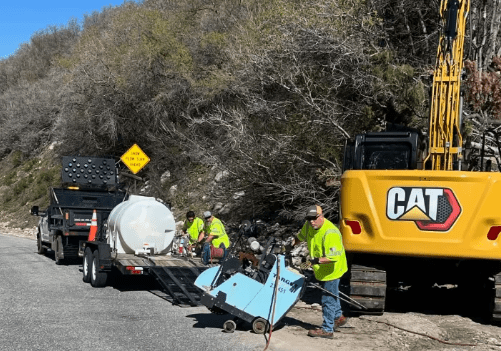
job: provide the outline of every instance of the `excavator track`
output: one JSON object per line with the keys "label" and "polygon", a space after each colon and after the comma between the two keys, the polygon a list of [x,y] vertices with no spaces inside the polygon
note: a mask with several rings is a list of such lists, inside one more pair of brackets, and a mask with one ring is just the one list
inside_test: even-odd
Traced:
{"label": "excavator track", "polygon": [[495,292],[493,304],[492,317],[492,321],[497,322],[501,322],[501,273],[500,273],[494,276],[494,286]]}
{"label": "excavator track", "polygon": [[361,313],[366,314],[379,315],[383,314],[385,306],[386,290],[386,272],[382,270],[372,267],[357,265],[352,264],[350,271],[350,297],[368,308]]}

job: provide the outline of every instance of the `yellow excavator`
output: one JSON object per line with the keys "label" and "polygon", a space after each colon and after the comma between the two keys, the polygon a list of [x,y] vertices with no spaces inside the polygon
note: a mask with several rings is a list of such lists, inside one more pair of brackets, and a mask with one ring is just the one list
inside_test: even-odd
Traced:
{"label": "yellow excavator", "polygon": [[443,27],[438,48],[433,79],[427,151],[420,158],[418,133],[411,132],[385,132],[360,134],[346,145],[341,184],[341,204],[340,227],[350,262],[349,283],[351,297],[368,307],[370,312],[380,315],[385,310],[387,291],[400,286],[427,286],[451,284],[474,294],[478,293],[485,305],[488,316],[495,321],[501,321],[501,213],[498,203],[501,199],[501,172],[464,171],[461,128],[462,102],[460,87],[463,68],[463,50],[466,22],[470,4],[469,0],[442,0],[440,11]]}

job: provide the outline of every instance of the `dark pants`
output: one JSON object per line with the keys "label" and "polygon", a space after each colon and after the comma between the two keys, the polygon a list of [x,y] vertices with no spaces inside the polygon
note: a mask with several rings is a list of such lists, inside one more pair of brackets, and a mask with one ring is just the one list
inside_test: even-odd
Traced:
{"label": "dark pants", "polygon": [[[202,256],[202,263],[206,265],[210,263],[211,257],[211,252],[210,247],[211,249],[211,244],[209,243],[205,243],[203,247]],[[228,253],[226,248],[225,247],[224,243],[221,243],[218,247],[223,249],[223,255],[222,259],[223,261],[226,257]]]}

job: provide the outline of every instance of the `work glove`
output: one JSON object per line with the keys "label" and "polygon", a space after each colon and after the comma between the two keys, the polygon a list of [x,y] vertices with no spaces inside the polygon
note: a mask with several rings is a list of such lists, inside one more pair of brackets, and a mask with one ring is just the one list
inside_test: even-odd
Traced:
{"label": "work glove", "polygon": [[314,258],[308,257],[305,262],[301,263],[300,268],[303,270],[305,270],[316,264],[319,264],[319,258]]}

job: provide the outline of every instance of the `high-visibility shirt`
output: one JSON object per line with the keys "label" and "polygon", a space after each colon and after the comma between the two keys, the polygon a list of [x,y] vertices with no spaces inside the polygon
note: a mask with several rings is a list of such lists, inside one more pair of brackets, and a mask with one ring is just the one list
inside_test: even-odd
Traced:
{"label": "high-visibility shirt", "polygon": [[316,230],[312,227],[309,221],[306,222],[297,236],[299,240],[307,242],[309,251],[311,257],[316,258],[327,257],[331,262],[329,263],[312,265],[316,279],[320,281],[328,281],[340,278],[348,270],[346,257],[341,234],[338,228],[329,220],[325,219],[322,227]]}
{"label": "high-visibility shirt", "polygon": [[195,217],[193,221],[193,222],[186,220],[183,226],[183,230],[187,232],[189,235],[189,240],[190,244],[196,243],[198,240],[199,234],[203,231],[204,225],[203,221],[201,218]]}
{"label": "high-visibility shirt", "polygon": [[206,226],[205,233],[206,231],[207,236],[214,236],[212,243],[214,247],[219,247],[220,243],[224,243],[226,249],[227,248],[228,248],[230,244],[229,238],[225,230],[223,223],[218,219],[214,217],[210,225]]}

